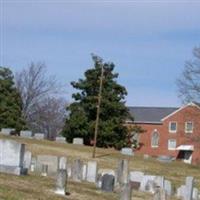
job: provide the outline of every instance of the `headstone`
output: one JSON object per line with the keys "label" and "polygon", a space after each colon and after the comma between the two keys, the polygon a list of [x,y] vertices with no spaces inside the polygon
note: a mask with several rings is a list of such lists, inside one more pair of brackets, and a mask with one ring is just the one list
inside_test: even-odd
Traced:
{"label": "headstone", "polygon": [[82,180],[86,180],[87,169],[87,165],[85,163],[82,168]]}
{"label": "headstone", "polygon": [[186,191],[185,195],[184,200],[192,200],[193,189],[194,179],[193,177],[189,176],[187,177],[186,178],[186,182],[185,187],[186,185]]}
{"label": "headstone", "polygon": [[121,150],[121,154],[131,156],[133,156],[133,149],[131,148],[125,147],[127,148],[122,148]]}
{"label": "headstone", "polygon": [[75,181],[80,182],[82,179],[82,168],[83,164],[81,160],[78,159],[73,162],[72,171],[72,177],[73,181]]}
{"label": "headstone", "polygon": [[58,160],[59,164],[58,162],[58,169],[67,169],[67,158],[65,157],[59,157]]}
{"label": "headstone", "polygon": [[24,157],[24,168],[25,168],[29,169],[31,165],[32,153],[30,151],[26,151]]}
{"label": "headstone", "polygon": [[152,180],[148,180],[146,185],[145,186],[145,191],[149,192],[153,194],[155,193],[157,187],[155,182]]}
{"label": "headstone", "polygon": [[177,190],[177,197],[182,198],[184,198],[186,195],[186,186],[185,185],[181,185]]}
{"label": "headstone", "polygon": [[168,180],[164,180],[164,190],[165,190],[167,195],[170,196],[172,196],[173,193],[172,188],[171,182]]}
{"label": "headstone", "polygon": [[68,178],[71,178],[72,176],[72,168],[71,163],[67,163],[67,172]]}
{"label": "headstone", "polygon": [[130,184],[128,183],[124,184],[123,183],[120,195],[120,200],[131,200],[132,198],[132,189]]}
{"label": "headstone", "polygon": [[118,167],[116,173],[116,181],[121,184],[124,184],[129,182],[129,176],[128,178],[129,172],[128,160],[120,160],[118,164]]}
{"label": "headstone", "polygon": [[142,181],[144,174],[143,172],[137,171],[131,171],[129,174],[129,179],[132,189],[134,189],[138,190]]}
{"label": "headstone", "polygon": [[57,136],[55,140],[56,142],[61,143],[66,143],[66,138],[61,136]]}
{"label": "headstone", "polygon": [[8,140],[2,139],[0,141],[0,172],[11,174],[19,175],[28,173],[27,172],[27,171],[28,170],[23,167],[24,161],[25,148],[25,144],[22,144],[12,140]]}
{"label": "headstone", "polygon": [[36,158],[34,157],[33,156],[31,160],[30,171],[33,172],[34,172],[36,168]]}
{"label": "headstone", "polygon": [[198,194],[199,196],[199,190],[197,188],[193,188],[193,192],[192,196],[193,200],[199,200]]}
{"label": "headstone", "polygon": [[97,188],[101,188],[102,186],[102,174],[98,174],[97,176],[96,183]]}
{"label": "headstone", "polygon": [[42,165],[48,165],[48,176],[51,176],[56,177],[58,168],[58,158],[57,156],[47,155],[38,155],[37,158],[36,167],[36,171],[40,174],[42,169]]}
{"label": "headstone", "polygon": [[155,181],[156,186],[161,187],[159,188],[164,189],[164,177],[162,176],[155,176],[154,183]]}
{"label": "headstone", "polygon": [[44,177],[48,175],[48,165],[42,164],[42,167],[41,176],[45,176]]}
{"label": "headstone", "polygon": [[106,192],[112,192],[114,188],[114,184],[115,178],[113,175],[105,174],[102,176],[102,182],[101,189]]}
{"label": "headstone", "polygon": [[56,183],[56,188],[55,193],[57,194],[64,195],[66,194],[67,184],[67,173],[66,169],[58,169]]}
{"label": "headstone", "polygon": [[32,131],[26,130],[22,131],[20,131],[20,136],[26,138],[32,138]]}
{"label": "headstone", "polygon": [[154,182],[156,176],[149,175],[145,175],[145,177],[144,175],[142,181],[140,185],[140,190],[144,192],[145,191],[154,192],[152,191],[154,186],[152,185],[155,185],[156,187],[155,180]]}
{"label": "headstone", "polygon": [[15,129],[11,128],[2,128],[1,131],[2,134],[5,135],[10,135],[12,131],[15,131]]}
{"label": "headstone", "polygon": [[95,183],[96,182],[97,174],[97,162],[95,161],[88,161],[87,166],[87,172],[86,179],[88,182],[92,182]]}
{"label": "headstone", "polygon": [[73,140],[73,144],[82,145],[83,145],[83,138],[74,138]]}
{"label": "headstone", "polygon": [[34,136],[35,139],[42,140],[44,139],[44,133],[35,133]]}

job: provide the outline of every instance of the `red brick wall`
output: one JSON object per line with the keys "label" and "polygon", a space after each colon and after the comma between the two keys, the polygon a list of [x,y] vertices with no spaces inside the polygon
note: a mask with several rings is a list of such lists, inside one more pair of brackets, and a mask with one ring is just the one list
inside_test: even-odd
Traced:
{"label": "red brick wall", "polygon": [[[195,163],[200,163],[200,109],[195,106],[187,106],[178,112],[177,112],[164,120],[162,124],[136,124],[142,127],[146,132],[140,135],[141,148],[137,151],[139,153],[153,155],[151,156],[166,155],[177,156],[179,151],[175,150],[168,150],[168,139],[176,139],[176,143],[177,147],[180,145],[194,145],[194,151],[192,155],[192,162]],[[159,147],[157,148],[152,148],[151,145],[151,137],[154,130],[156,128],[160,135],[159,143]],[[193,129],[193,133],[187,134],[185,132],[185,122],[187,122],[188,121],[192,121],[193,123],[194,128]],[[170,133],[169,130],[169,122],[177,122],[177,132],[175,133]]]}

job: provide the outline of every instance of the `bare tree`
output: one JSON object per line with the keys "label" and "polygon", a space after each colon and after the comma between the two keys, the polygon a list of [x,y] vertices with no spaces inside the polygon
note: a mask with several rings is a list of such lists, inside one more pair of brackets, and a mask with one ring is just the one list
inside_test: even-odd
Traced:
{"label": "bare tree", "polygon": [[32,122],[31,125],[33,131],[36,132],[41,132],[45,133],[46,137],[49,139],[54,139],[61,131],[64,125],[66,116],[66,111],[65,109],[67,105],[66,106],[66,101],[64,98],[58,97],[49,97],[45,98],[36,105],[34,109],[34,113],[32,113],[30,121]]}
{"label": "bare tree", "polygon": [[[63,114],[65,111],[63,100],[56,96],[62,92],[62,87],[58,82],[55,76],[48,76],[45,64],[41,62],[36,63],[32,62],[28,67],[24,69],[20,72],[16,73],[15,79],[16,85],[21,95],[23,103],[23,116],[29,128],[35,131],[45,132],[49,138],[53,131],[56,133],[58,129],[51,127],[54,125],[50,124],[53,117],[54,119],[55,125],[53,126],[58,127],[62,126]],[[49,126],[46,125],[49,120]],[[63,111],[61,112],[62,107]],[[56,118],[60,118],[59,120]]]}
{"label": "bare tree", "polygon": [[200,47],[196,47],[193,51],[194,59],[186,62],[184,69],[180,77],[177,81],[178,90],[179,96],[182,100],[184,103],[194,101],[200,102]]}
{"label": "bare tree", "polygon": [[23,114],[25,119],[26,119],[30,116],[34,106],[42,99],[46,96],[54,93],[57,91],[58,85],[57,81],[55,77],[56,76],[49,76],[49,78],[46,74],[46,68],[45,64],[41,62],[35,63],[31,62],[28,68],[24,69],[20,72],[16,73],[15,78],[16,85],[18,89],[20,92],[23,102]]}

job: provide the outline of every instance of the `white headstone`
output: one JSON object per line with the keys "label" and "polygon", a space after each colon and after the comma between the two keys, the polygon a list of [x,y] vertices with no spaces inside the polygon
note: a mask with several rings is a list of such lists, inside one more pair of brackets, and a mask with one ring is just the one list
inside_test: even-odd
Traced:
{"label": "white headstone", "polygon": [[20,136],[26,138],[32,138],[32,131],[26,130],[22,131],[20,131]]}
{"label": "white headstone", "polygon": [[74,138],[73,140],[73,144],[83,145],[83,138]]}
{"label": "white headstone", "polygon": [[172,192],[173,194],[172,190],[172,186],[170,181],[166,180],[164,182],[164,190],[165,190],[167,195],[170,196],[172,196]]}
{"label": "white headstone", "polygon": [[67,158],[65,157],[59,157],[58,169],[67,169]]}
{"label": "white headstone", "polygon": [[10,135],[11,132],[16,130],[12,128],[2,128],[1,131],[2,134],[6,135]]}
{"label": "white headstone", "polygon": [[135,155],[133,153],[133,152],[132,148],[131,148],[125,147],[127,148],[122,148],[121,150],[121,154],[131,156]]}
{"label": "white headstone", "polygon": [[92,182],[95,183],[96,182],[97,174],[97,162],[95,161],[88,161],[87,168],[87,172],[86,179],[88,182]]}
{"label": "white headstone", "polygon": [[87,166],[88,165],[84,164],[82,170],[82,180],[86,180],[87,170]]}
{"label": "white headstone", "polygon": [[155,179],[156,176],[149,175],[145,175],[145,177],[144,175],[142,181],[140,185],[140,190],[143,191],[149,191],[147,189],[147,185],[150,184],[151,181],[153,183]]}
{"label": "white headstone", "polygon": [[66,138],[61,136],[57,136],[55,141],[59,143],[66,143]]}
{"label": "white headstone", "polygon": [[30,151],[26,151],[24,157],[24,168],[25,168],[29,169],[31,165],[32,153]]}
{"label": "white headstone", "polygon": [[144,173],[139,171],[131,171],[129,174],[129,180],[132,182],[137,182],[141,183],[144,176]]}
{"label": "white headstone", "polygon": [[42,165],[48,165],[48,175],[51,176],[55,176],[57,175],[58,165],[58,158],[57,156],[49,155],[39,155],[37,156],[36,169],[38,173],[41,173],[42,167]]}
{"label": "white headstone", "polygon": [[197,188],[193,188],[193,192],[192,196],[193,200],[199,200],[198,194],[199,196],[199,190]]}
{"label": "white headstone", "polygon": [[20,175],[27,172],[25,172],[23,167],[25,150],[25,144],[22,144],[12,140],[6,140],[2,139],[1,141],[0,139],[0,172],[8,173],[13,174]]}
{"label": "white headstone", "polygon": [[44,133],[35,133],[34,136],[35,139],[42,140],[44,139]]}
{"label": "white headstone", "polygon": [[194,179],[193,177],[189,176],[187,177],[186,178],[186,182],[185,187],[186,185],[186,191],[185,195],[184,200],[192,200],[193,189]]}

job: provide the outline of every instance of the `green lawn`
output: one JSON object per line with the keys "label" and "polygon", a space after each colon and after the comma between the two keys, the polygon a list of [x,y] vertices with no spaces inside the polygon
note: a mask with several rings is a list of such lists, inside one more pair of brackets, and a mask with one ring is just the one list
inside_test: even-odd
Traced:
{"label": "green lawn", "polygon": [[[55,187],[55,182],[52,178],[35,176],[36,175],[31,174],[27,176],[20,176],[20,177],[4,174],[0,174],[0,199],[17,200],[42,199],[54,200],[64,199],[64,198],[54,194],[53,191]],[[200,189],[200,167],[198,166],[187,165],[181,162],[174,162],[166,164],[159,162],[152,158],[145,160],[140,156],[135,156],[129,159],[129,164],[130,170],[139,170],[145,172],[146,174],[159,175],[163,175],[173,183],[173,187],[177,187],[184,183],[186,176],[195,176],[195,186]],[[33,156],[40,154],[45,154],[62,156],[66,156],[70,160],[79,158],[86,162],[91,159],[92,151],[91,147],[68,144],[59,144],[55,142],[47,141],[40,141],[32,139],[22,139],[18,137],[0,136],[0,138],[6,138],[13,139],[26,144],[26,148],[32,152]],[[84,182],[82,183],[75,183],[69,180],[68,187],[70,195],[65,198],[71,200],[82,200],[80,199],[89,200],[115,200],[119,199],[119,195],[117,192],[113,193],[103,193],[95,187],[95,185]],[[115,169],[119,160],[119,159],[126,158],[113,149],[103,149],[97,148],[97,158],[95,159],[98,163],[99,168],[110,169]],[[150,194],[134,191],[132,200],[152,199]]]}

